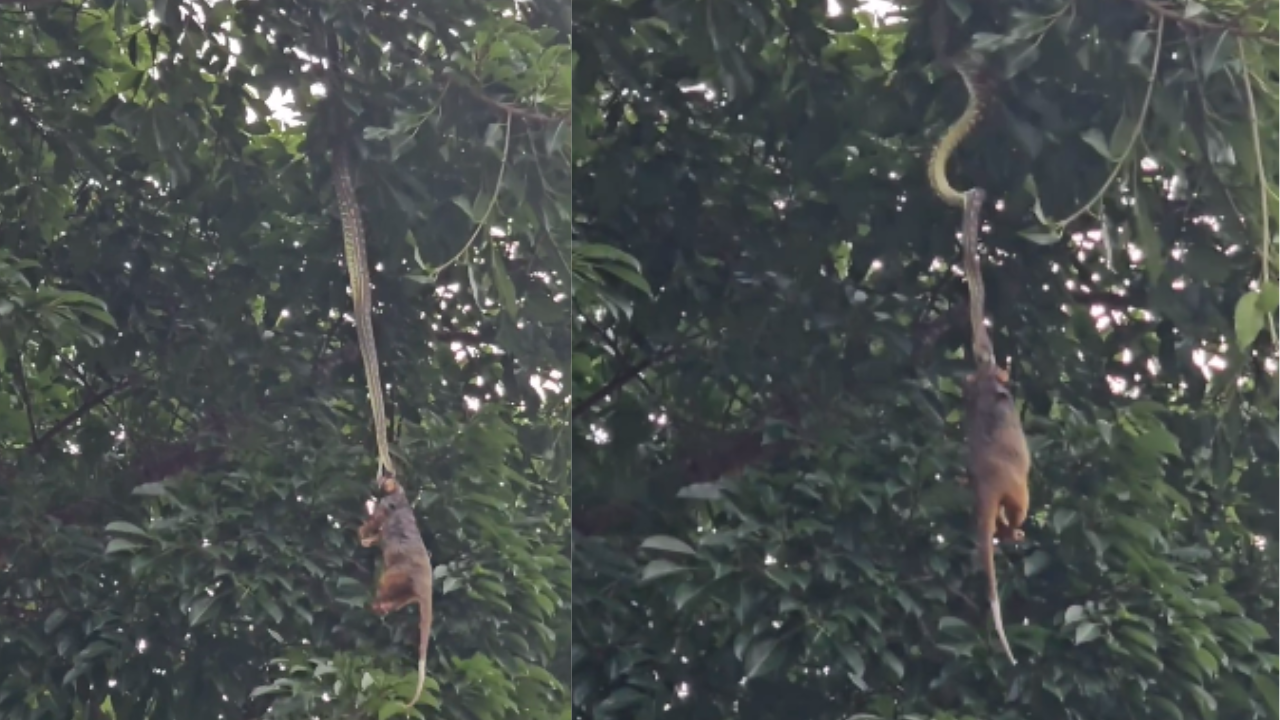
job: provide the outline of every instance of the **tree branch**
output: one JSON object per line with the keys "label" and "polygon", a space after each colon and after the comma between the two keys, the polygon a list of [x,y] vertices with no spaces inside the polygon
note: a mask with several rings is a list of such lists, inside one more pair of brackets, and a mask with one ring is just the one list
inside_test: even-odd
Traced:
{"label": "tree branch", "polygon": [[479,89],[468,85],[464,85],[469,94],[484,104],[504,114],[508,114],[534,122],[545,123],[560,122],[565,118],[546,114],[492,99]]}
{"label": "tree branch", "polygon": [[[1156,0],[1131,0],[1146,9],[1149,13],[1166,19],[1177,24],[1192,27],[1209,30],[1218,30],[1232,35],[1255,38],[1265,40],[1272,45],[1276,44],[1271,35],[1262,32],[1247,30],[1231,22],[1218,22],[1188,17],[1179,9],[1165,4]],[[1233,17],[1232,21],[1238,22],[1240,17]]]}
{"label": "tree branch", "polygon": [[130,387],[127,377],[117,385],[98,392],[88,398],[73,412],[56,423],[38,437],[33,437],[32,443],[28,448],[28,452],[32,454],[38,452],[49,441],[72,425],[94,408],[101,404],[114,394]]}
{"label": "tree branch", "polygon": [[589,410],[609,395],[615,392],[638,377],[646,370],[655,364],[664,360],[674,354],[676,348],[672,347],[661,351],[624,370],[599,389],[591,394],[581,402],[574,406],[571,412],[571,418],[576,419]]}

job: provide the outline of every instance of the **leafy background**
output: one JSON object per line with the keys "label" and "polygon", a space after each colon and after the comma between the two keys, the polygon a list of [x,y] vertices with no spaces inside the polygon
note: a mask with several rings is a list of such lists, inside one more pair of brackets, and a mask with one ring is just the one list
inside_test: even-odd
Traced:
{"label": "leafy background", "polygon": [[569,670],[568,401],[562,369],[569,365],[570,73],[568,7],[556,2],[231,2],[224,0],[36,0],[0,3],[0,405],[0,718],[145,718],[386,717],[401,712],[415,680],[416,610],[381,620],[367,612],[377,555],[354,541],[375,468],[365,384],[352,327],[328,154],[335,140],[316,62],[324,27],[341,39],[344,85],[375,284],[375,323],[400,466],[437,568],[436,624],[422,712],[458,718],[566,717]]}
{"label": "leafy background", "polygon": [[[740,3],[582,0],[574,5],[574,240],[634,256],[648,286],[608,281],[623,303],[579,297],[574,330],[574,716],[585,718],[1272,718],[1277,716],[1277,400],[1276,381],[1277,3],[1267,2],[1129,0],[867,3],[767,0]],[[988,58],[997,93],[984,122],[952,158],[953,183],[988,190],[985,281],[998,355],[1011,366],[1034,456],[1028,542],[1001,551],[998,565],[1016,668],[998,653],[971,555],[959,422],[967,310],[955,239],[959,217],[929,192],[924,171],[928,149],[965,103],[961,80],[938,64],[931,20],[942,13],[944,52],[972,44]]]}

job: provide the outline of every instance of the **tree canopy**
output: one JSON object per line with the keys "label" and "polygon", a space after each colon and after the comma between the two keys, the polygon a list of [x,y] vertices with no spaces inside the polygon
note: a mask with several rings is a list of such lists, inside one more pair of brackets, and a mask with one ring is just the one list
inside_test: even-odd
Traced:
{"label": "tree canopy", "polygon": [[[376,467],[365,382],[354,334],[329,155],[338,142],[351,149],[373,273],[376,333],[400,474],[412,497],[436,570],[436,622],[423,701],[411,715],[478,719],[566,717],[569,674],[569,433],[567,373],[570,347],[570,54],[568,6],[555,0],[342,3],[205,0],[5,0],[0,9],[0,353],[0,718],[139,718],[380,717],[401,714],[415,683],[416,610],[379,619],[368,611],[377,559],[355,541]],[[321,68],[326,40],[336,44],[341,99],[327,95]],[[350,122],[348,134],[330,120],[339,99]]]}
{"label": "tree canopy", "polygon": [[[918,1],[891,8],[799,0],[733,3],[582,0],[574,4],[574,241],[635,256],[647,285],[611,280],[615,303],[579,298],[574,329],[574,716],[586,718],[903,719],[1018,718],[1272,718],[1277,716],[1277,391],[1276,380],[1277,6],[1276,2],[1125,0]],[[924,171],[929,149],[966,103],[963,83],[938,57],[968,46],[984,57],[994,88],[985,119],[952,158],[953,185],[988,191],[984,248],[987,312],[1000,362],[1010,367],[1033,453],[1032,505],[1026,541],[998,552],[1006,627],[1019,664],[1011,667],[994,641],[972,552],[969,498],[964,486],[959,383],[967,369],[967,300],[956,240],[960,215],[931,194]]]}

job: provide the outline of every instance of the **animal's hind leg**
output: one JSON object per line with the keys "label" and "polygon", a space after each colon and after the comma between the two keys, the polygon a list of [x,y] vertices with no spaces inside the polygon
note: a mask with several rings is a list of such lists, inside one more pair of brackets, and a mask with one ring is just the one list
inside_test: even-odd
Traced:
{"label": "animal's hind leg", "polygon": [[1001,502],[995,536],[1003,542],[1013,541],[1018,542],[1023,540],[1025,536],[1024,532],[1020,529],[1027,516],[1027,510],[1025,505],[1011,497],[1006,496]]}
{"label": "animal's hind leg", "polygon": [[413,577],[409,574],[401,571],[390,570],[384,573],[379,581],[376,597],[371,607],[373,612],[380,615],[384,615],[399,609],[403,607],[416,599]]}

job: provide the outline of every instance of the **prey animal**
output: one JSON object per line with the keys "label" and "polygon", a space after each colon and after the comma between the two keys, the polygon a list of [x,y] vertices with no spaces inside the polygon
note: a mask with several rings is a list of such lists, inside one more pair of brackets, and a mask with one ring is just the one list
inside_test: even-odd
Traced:
{"label": "prey animal", "polygon": [[394,478],[384,477],[381,482],[382,497],[378,500],[372,512],[359,529],[358,534],[362,547],[380,545],[384,564],[371,610],[378,615],[385,615],[415,602],[419,604],[421,620],[418,654],[418,684],[409,706],[416,704],[424,687],[426,659],[432,624],[433,614],[432,597],[433,581],[431,559],[420,534],[408,499],[399,483]]}

